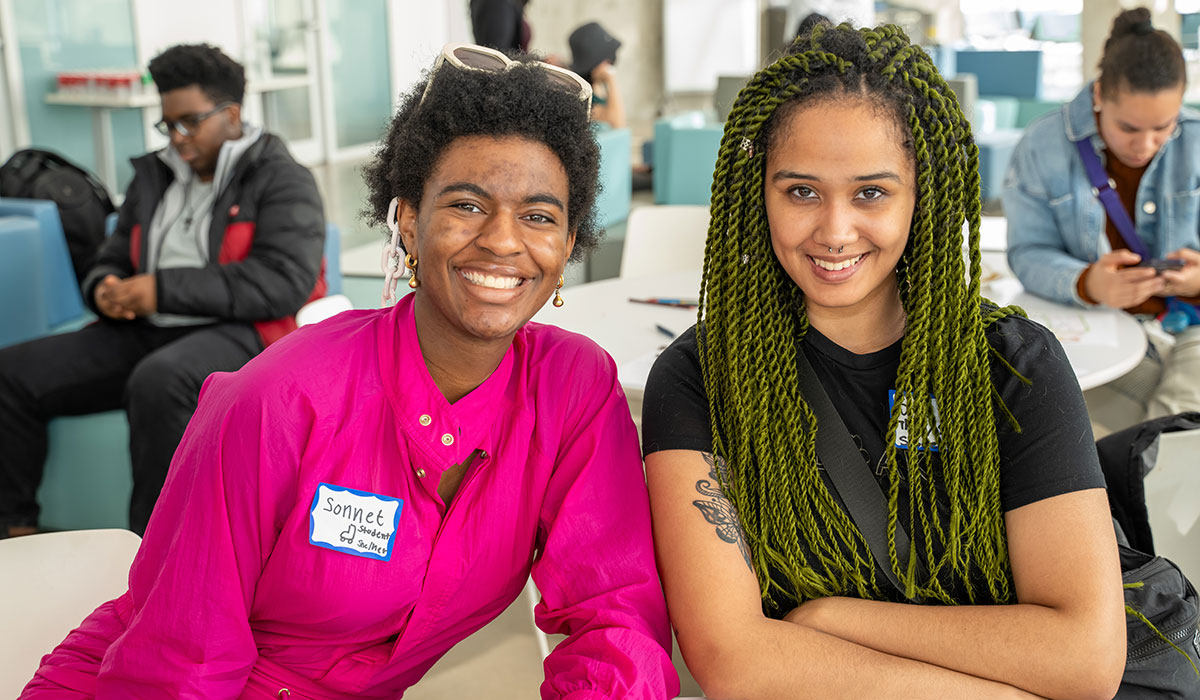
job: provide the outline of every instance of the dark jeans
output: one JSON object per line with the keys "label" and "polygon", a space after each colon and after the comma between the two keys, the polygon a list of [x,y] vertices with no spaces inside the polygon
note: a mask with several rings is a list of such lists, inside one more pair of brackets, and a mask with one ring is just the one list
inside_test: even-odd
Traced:
{"label": "dark jeans", "polygon": [[236,370],[263,349],[252,325],[239,323],[160,328],[148,323],[99,321],[77,332],[49,336],[0,349],[0,527],[37,524],[39,509],[35,495],[42,478],[47,450],[47,422],[56,416],[89,414],[124,407],[129,420],[133,491],[130,506],[130,528],[143,534],[166,476],[170,461],[196,406],[201,385],[211,372]]}

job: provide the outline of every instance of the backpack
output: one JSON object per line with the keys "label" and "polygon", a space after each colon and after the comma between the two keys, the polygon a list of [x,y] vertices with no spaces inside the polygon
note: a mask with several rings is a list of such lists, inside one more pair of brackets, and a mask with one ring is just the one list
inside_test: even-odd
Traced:
{"label": "backpack", "polygon": [[48,200],[54,201],[58,209],[69,253],[77,280],[81,283],[92,264],[95,254],[105,239],[105,218],[116,210],[106,190],[95,176],[53,152],[37,149],[24,149],[15,153],[0,168],[0,196]]}
{"label": "backpack", "polygon": [[1106,481],[1110,506],[1118,539],[1127,615],[1127,660],[1117,700],[1200,697],[1200,601],[1193,585],[1173,561],[1155,555],[1143,483],[1144,477],[1153,467],[1157,458],[1157,438],[1161,433],[1200,428],[1200,413],[1183,413],[1145,421],[1097,441],[1097,450]]}

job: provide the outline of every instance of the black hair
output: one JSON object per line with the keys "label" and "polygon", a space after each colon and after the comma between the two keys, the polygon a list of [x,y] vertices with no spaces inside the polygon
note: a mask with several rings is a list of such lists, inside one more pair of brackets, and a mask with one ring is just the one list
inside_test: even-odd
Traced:
{"label": "black hair", "polygon": [[216,47],[209,44],[173,45],[149,61],[148,70],[160,94],[195,85],[214,103],[229,102],[241,104],[243,100],[246,81],[243,67]]}
{"label": "black hair", "polygon": [[589,124],[586,104],[577,94],[551,81],[548,72],[527,56],[514,56],[518,64],[503,72],[460,70],[447,62],[433,75],[427,75],[401,97],[401,106],[388,125],[383,141],[362,173],[369,191],[363,217],[372,224],[383,224],[393,196],[419,207],[426,183],[445,150],[457,139],[468,136],[520,136],[545,145],[557,156],[566,173],[568,182],[567,225],[576,235],[571,261],[578,260],[597,244],[602,233],[597,227],[594,207],[598,191],[599,149]]}
{"label": "black hair", "polygon": [[1122,86],[1134,92],[1151,93],[1186,85],[1186,67],[1180,45],[1167,32],[1152,27],[1150,10],[1140,7],[1123,11],[1115,18],[1110,35],[1105,42],[1103,55],[1099,64],[1101,91],[1106,98],[1114,97]]}
{"label": "black hair", "polygon": [[[798,37],[786,54],[748,80],[730,112],[716,162],[700,299],[699,361],[708,402],[713,456],[729,468],[715,468],[713,478],[736,511],[767,613],[774,618],[810,599],[837,595],[880,600],[895,598],[876,567],[868,543],[822,479],[816,445],[824,426],[798,389],[796,358],[810,323],[803,291],[774,255],[766,205],[767,161],[774,142],[787,138],[789,115],[818,103],[865,104],[896,124],[897,139],[912,158],[917,195],[905,250],[895,270],[906,322],[894,387],[898,396],[937,396],[940,420],[928,401],[914,401],[905,410],[909,436],[931,436],[936,422],[939,466],[932,466],[933,451],[910,442],[908,451],[896,450],[901,408],[892,407],[884,435],[888,530],[897,522],[921,523],[907,561],[895,546],[885,547],[880,564],[892,571],[907,597],[947,603],[1011,603],[1015,596],[999,497],[1000,477],[998,418],[1011,415],[992,387],[986,326],[1018,310],[985,308],[981,297],[980,194],[977,147],[955,96],[927,54],[894,25],[861,29],[817,23],[809,34]],[[917,553],[927,561],[927,573],[916,572]],[[964,257],[964,222],[968,254]]]}
{"label": "black hair", "polygon": [[817,12],[812,12],[802,18],[798,24],[795,35],[796,38],[805,37],[811,34],[813,28],[818,24],[822,24],[832,26],[832,21],[826,16]]}
{"label": "black hair", "polygon": [[[797,111],[830,100],[847,100],[862,99],[879,114],[890,117],[897,129],[899,144],[915,165],[917,156],[908,124],[910,112],[923,118],[932,113],[943,114],[948,122],[954,117],[943,113],[947,106],[932,104],[926,91],[920,90],[905,82],[894,80],[892,74],[878,69],[878,57],[871,55],[863,35],[846,22],[836,27],[824,16],[812,12],[804,21],[809,24],[798,35],[783,55],[793,56],[819,50],[840,57],[845,62],[842,68],[810,71],[805,62],[802,77],[793,79],[800,89],[791,90],[788,97],[770,117],[764,129],[769,150],[780,136],[780,128],[790,122],[790,117]],[[952,102],[950,94],[943,101],[948,104]],[[953,109],[959,109],[954,99]],[[909,51],[921,50],[911,46]]]}

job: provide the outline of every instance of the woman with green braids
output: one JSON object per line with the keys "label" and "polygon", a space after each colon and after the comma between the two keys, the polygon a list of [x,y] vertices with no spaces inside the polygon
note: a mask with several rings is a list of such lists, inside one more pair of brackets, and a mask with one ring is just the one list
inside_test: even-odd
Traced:
{"label": "woman with green braids", "polygon": [[[729,115],[715,173],[698,324],[658,359],[645,391],[643,434],[659,565],[680,649],[708,698],[1032,697],[1111,698],[1120,682],[1125,656],[1123,598],[1114,534],[1087,415],[1072,371],[1055,337],[1013,309],[997,309],[980,297],[978,156],[966,118],[927,55],[893,25],[867,31],[821,24],[747,84]],[[882,488],[889,542],[879,567],[818,462],[814,436],[826,430],[799,389],[797,361],[802,352]],[[896,545],[898,527],[911,535],[911,557]]]}

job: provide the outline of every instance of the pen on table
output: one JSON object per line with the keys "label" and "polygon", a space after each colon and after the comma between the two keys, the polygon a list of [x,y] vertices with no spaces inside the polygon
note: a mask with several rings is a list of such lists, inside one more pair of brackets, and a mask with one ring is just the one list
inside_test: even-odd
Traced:
{"label": "pen on table", "polygon": [[653,297],[645,299],[631,298],[628,301],[637,303],[650,304],[679,307],[684,308],[695,308],[699,303],[691,299],[669,298],[661,298]]}
{"label": "pen on table", "polygon": [[672,339],[672,340],[676,338],[676,334],[674,332],[660,324],[656,324],[656,330],[663,334],[667,336]]}

